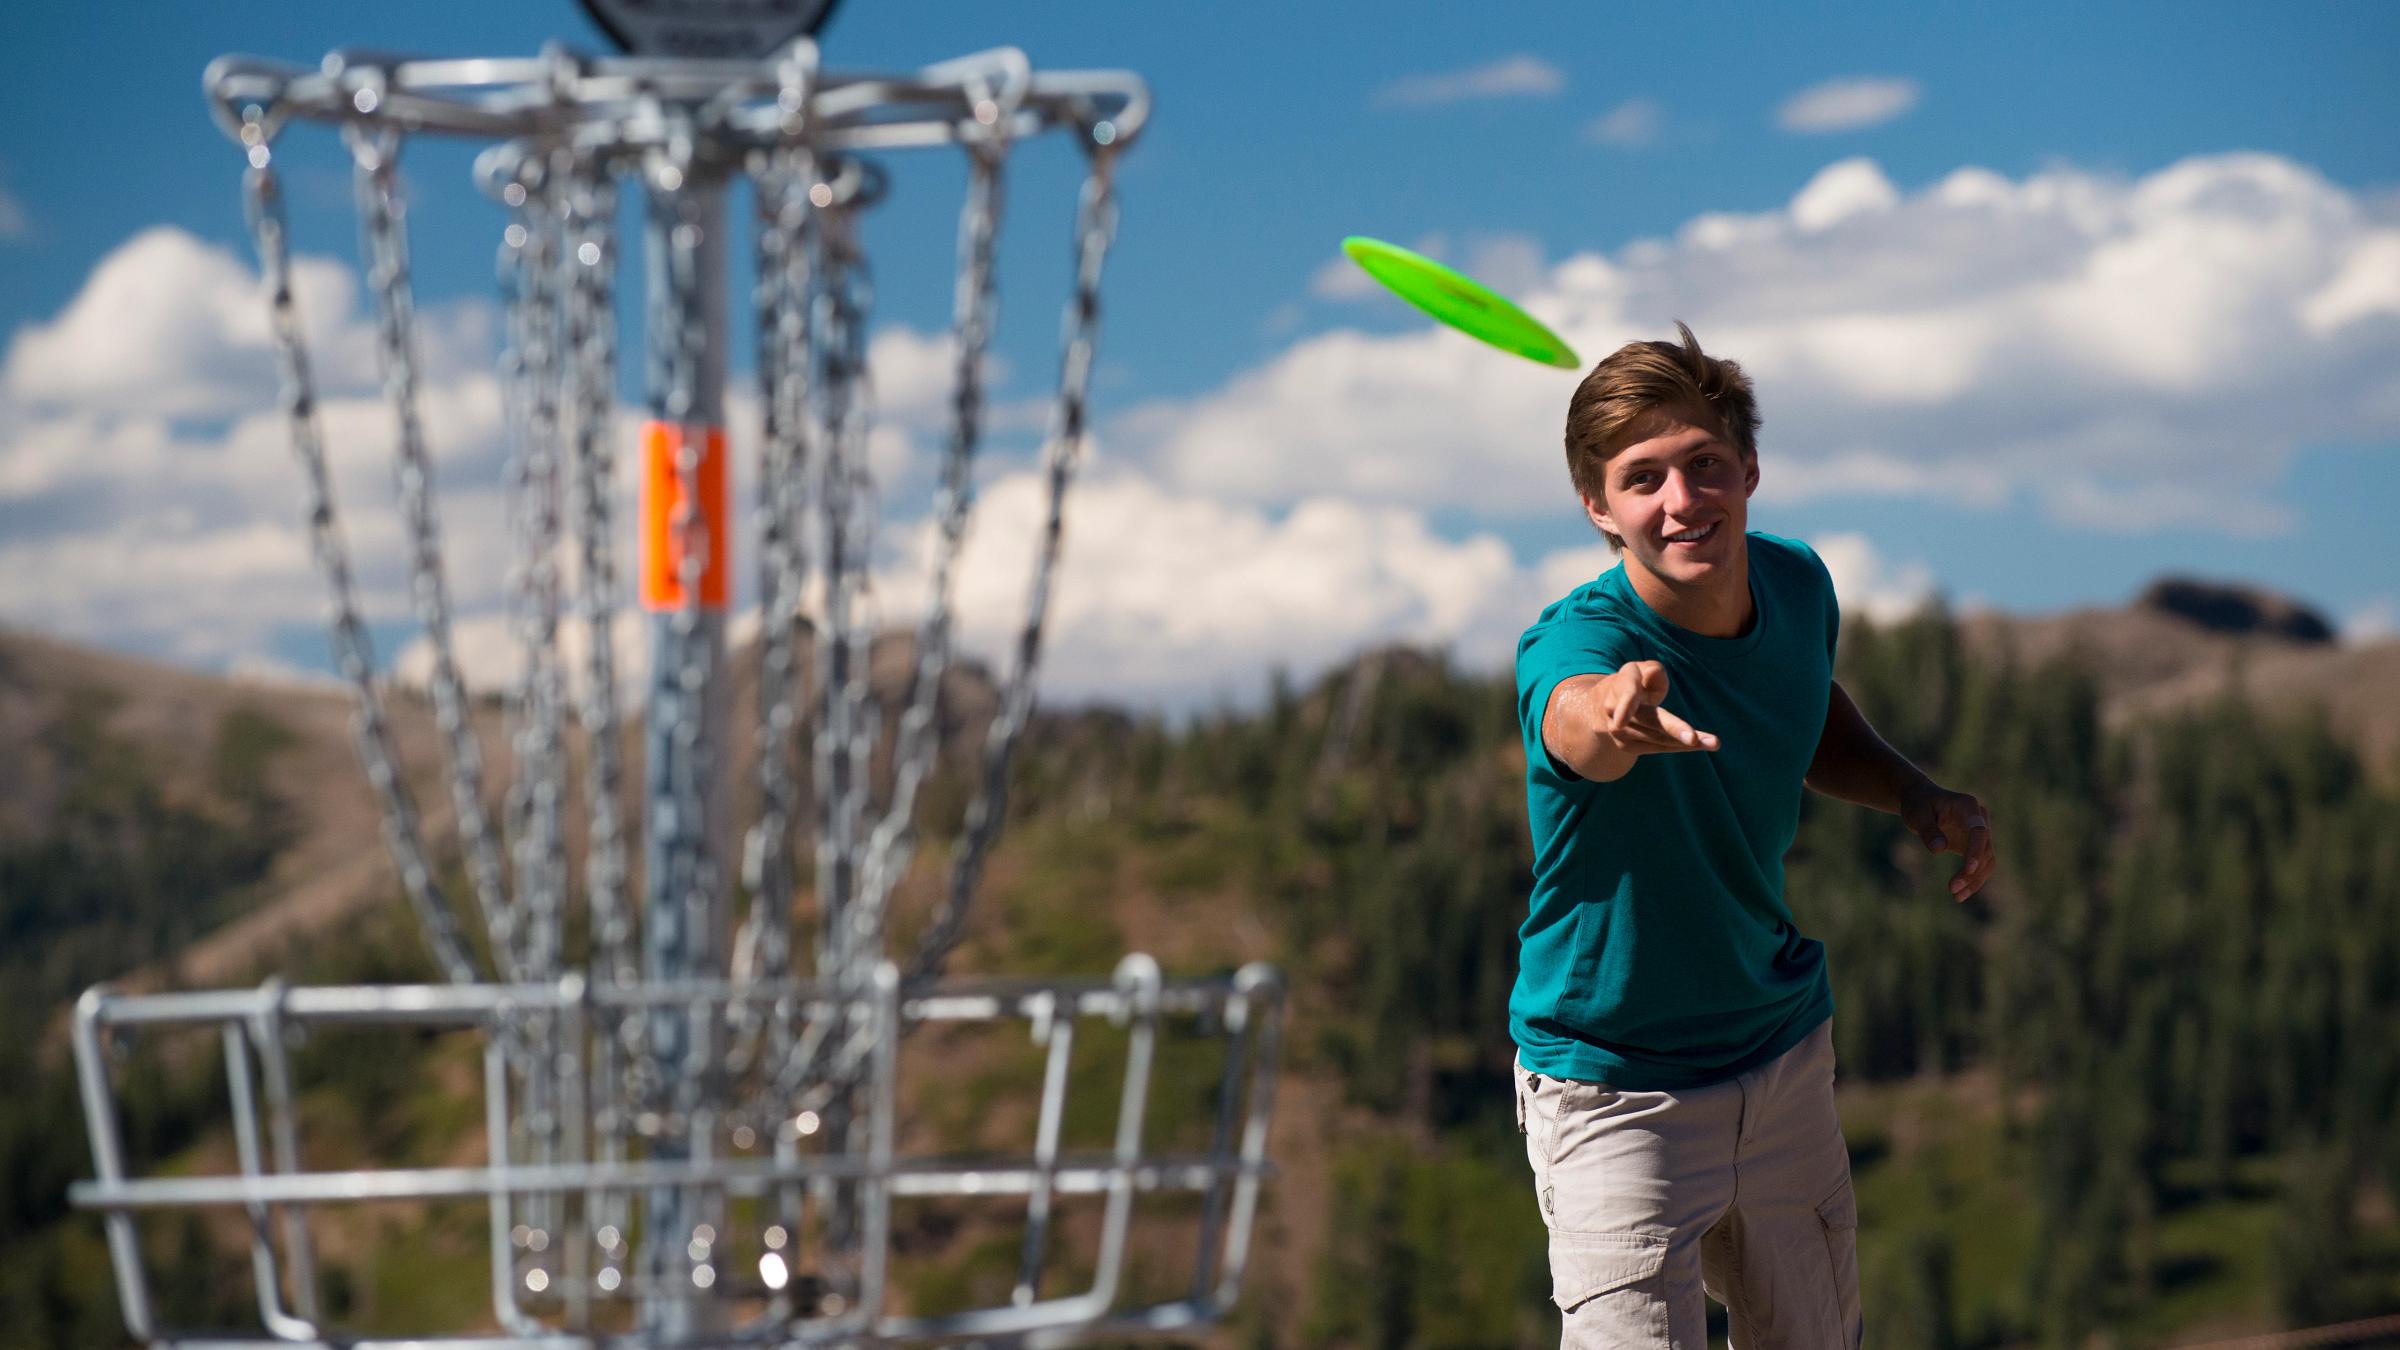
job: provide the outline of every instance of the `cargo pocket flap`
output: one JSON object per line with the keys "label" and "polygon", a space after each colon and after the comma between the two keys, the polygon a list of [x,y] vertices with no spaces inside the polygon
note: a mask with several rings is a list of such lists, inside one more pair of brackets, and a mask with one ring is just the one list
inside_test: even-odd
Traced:
{"label": "cargo pocket flap", "polygon": [[1856,1229],[1857,1221],[1855,1194],[1850,1184],[1846,1181],[1839,1189],[1817,1206],[1817,1212],[1824,1226],[1829,1230]]}
{"label": "cargo pocket flap", "polygon": [[1670,1239],[1663,1235],[1624,1232],[1620,1233],[1553,1233],[1550,1242],[1550,1262],[1553,1275],[1553,1300],[1561,1310],[1570,1312],[1598,1296],[1654,1280],[1662,1271]]}

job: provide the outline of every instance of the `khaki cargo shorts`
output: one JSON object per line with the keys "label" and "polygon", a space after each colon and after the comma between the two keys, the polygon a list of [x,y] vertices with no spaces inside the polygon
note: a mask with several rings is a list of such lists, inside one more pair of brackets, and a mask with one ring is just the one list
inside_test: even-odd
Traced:
{"label": "khaki cargo shorts", "polygon": [[1706,1350],[1704,1293],[1728,1309],[1731,1350],[1857,1350],[1863,1337],[1855,1258],[1856,1213],[1846,1149],[1835,1107],[1830,1019],[1783,1055],[1728,1082],[1674,1091],[1621,1091],[1602,1084],[1556,1079],[1515,1067],[1517,1113],[1548,1233],[1554,1300],[1563,1315],[1562,1348],[1609,1347]]}

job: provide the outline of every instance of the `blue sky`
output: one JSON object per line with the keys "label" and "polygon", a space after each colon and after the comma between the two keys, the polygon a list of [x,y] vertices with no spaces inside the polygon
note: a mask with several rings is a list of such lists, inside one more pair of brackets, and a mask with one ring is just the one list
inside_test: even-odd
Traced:
{"label": "blue sky", "polygon": [[[1936,587],[1954,599],[2025,611],[2118,602],[2165,569],[2253,579],[2299,594],[2363,636],[2400,625],[2400,575],[2389,529],[2400,488],[2400,91],[2400,12],[2389,5],[1805,6],[1697,20],[1675,7],[1562,4],[1351,7],[844,3],[824,36],[829,65],[891,69],[1012,43],[1044,67],[1127,66],[1151,80],[1160,108],[1124,173],[1122,241],[1110,264],[1095,492],[1074,538],[1100,576],[1158,573],[1087,597],[1065,688],[1123,688],[1169,701],[1242,692],[1269,660],[1305,668],[1391,635],[1446,642],[1493,662],[1552,585],[1599,560],[1557,468],[1556,428],[1574,377],[1515,365],[1343,280],[1335,248],[1351,232],[1428,246],[1506,286],[1596,356],[1688,317],[1711,348],[1752,365],[1767,420],[1755,526],[1826,541],[1852,606],[1889,611]],[[210,361],[209,323],[240,342],[232,301],[183,316],[103,312],[105,264],[122,261],[120,294],[252,260],[241,228],[237,154],[204,115],[197,78],[211,55],[238,50],[305,62],[338,45],[464,56],[604,43],[569,3],[43,7],[0,19],[22,60],[0,97],[12,136],[0,159],[0,558],[0,619],[210,666],[324,663],[294,485],[276,509],[271,439],[243,426],[273,392],[153,408],[109,385],[107,335],[125,324],[174,327],[142,350],[235,383],[262,365]],[[913,414],[908,358],[931,370],[948,294],[955,166],[928,156],[873,225],[880,314],[893,328],[891,502],[884,515],[902,577],[934,425]],[[1071,164],[1036,149],[1012,182],[1003,291],[1004,398],[1034,399],[1052,368]],[[411,150],[421,292],[474,351],[498,218],[467,185],[464,150]],[[355,268],[345,168],[329,136],[290,154],[302,250]],[[102,473],[108,445],[190,487],[155,501]],[[144,565],[244,590],[246,602],[175,603],[173,574],[142,591]],[[1004,520],[1028,448],[1021,434],[993,456],[988,504]],[[1195,580],[1231,555],[1270,559],[1270,578]],[[72,542],[122,566],[39,567]],[[1862,352],[1903,367],[1887,379],[1844,380]],[[396,604],[377,613],[390,651],[408,640]],[[107,552],[132,524],[154,560]],[[459,408],[473,407],[473,361],[460,358]],[[90,446],[75,473],[59,468],[73,437]],[[362,474],[358,510],[389,510]],[[460,450],[463,484],[491,457]],[[245,487],[211,495],[207,466]]]}

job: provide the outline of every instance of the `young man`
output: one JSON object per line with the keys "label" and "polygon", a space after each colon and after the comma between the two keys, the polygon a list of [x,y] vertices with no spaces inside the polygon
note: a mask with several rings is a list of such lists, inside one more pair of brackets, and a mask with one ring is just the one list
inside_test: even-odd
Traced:
{"label": "young man", "polygon": [[1746,531],[1747,501],[1759,483],[1754,392],[1736,363],[1705,356],[1687,327],[1680,343],[1631,342],[1595,367],[1571,399],[1565,437],[1569,471],[1589,517],[1623,556],[1620,565],[1547,608],[1520,640],[1516,668],[1536,865],[1511,1010],[1517,1099],[1568,1347],[1706,1347],[1703,1292],[1728,1306],[1733,1350],[1828,1350],[1861,1345],[1849,1159],[1835,1112],[1830,993],[1822,944],[1802,934],[1784,897],[1782,859],[1794,836],[1803,788],[1899,816],[1930,849],[1964,855],[1950,892],[1963,901],[1991,875],[1991,812],[1974,796],[1941,788],[1880,739],[1831,675],[1839,617],[1828,571],[1805,543]]}

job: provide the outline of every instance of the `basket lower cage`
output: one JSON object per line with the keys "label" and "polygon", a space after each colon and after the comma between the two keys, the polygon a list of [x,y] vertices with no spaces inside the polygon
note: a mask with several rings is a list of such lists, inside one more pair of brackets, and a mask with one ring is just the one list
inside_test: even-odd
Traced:
{"label": "basket lower cage", "polygon": [[[1284,997],[1279,974],[1259,963],[1222,978],[1165,980],[1151,959],[1135,955],[1107,981],[985,979],[903,984],[888,962],[855,991],[816,981],[586,984],[294,987],[132,996],[94,989],[79,1002],[74,1042],[97,1177],[72,1188],[75,1204],[102,1213],[127,1328],[139,1340],[172,1346],[471,1346],[1060,1344],[1188,1330],[1223,1316],[1239,1290],[1262,1179]],[[482,1160],[453,1166],[310,1168],[348,1141],[311,1137],[306,1046],[357,1033],[470,1039],[481,1069]],[[477,1316],[397,1334],[342,1326],[320,1240],[346,1210],[480,1206],[490,1297]],[[232,1167],[128,1158],[121,1051],[145,1035],[221,1041]],[[939,1309],[911,1307],[893,1285],[896,1209],[971,1205],[1018,1257],[1006,1297]],[[256,1325],[206,1331],[171,1326],[139,1228],[181,1213],[246,1234]],[[1189,1264],[1140,1290],[1126,1275],[1138,1207],[1144,1235],[1178,1242]],[[936,1131],[908,1126],[909,1104],[967,1128],[984,1151],[965,1155],[910,1147]],[[660,1045],[682,1046],[681,1072],[658,1074]],[[993,1150],[1014,1126],[1025,1147]],[[993,1074],[1027,1080],[1011,1095]]]}

